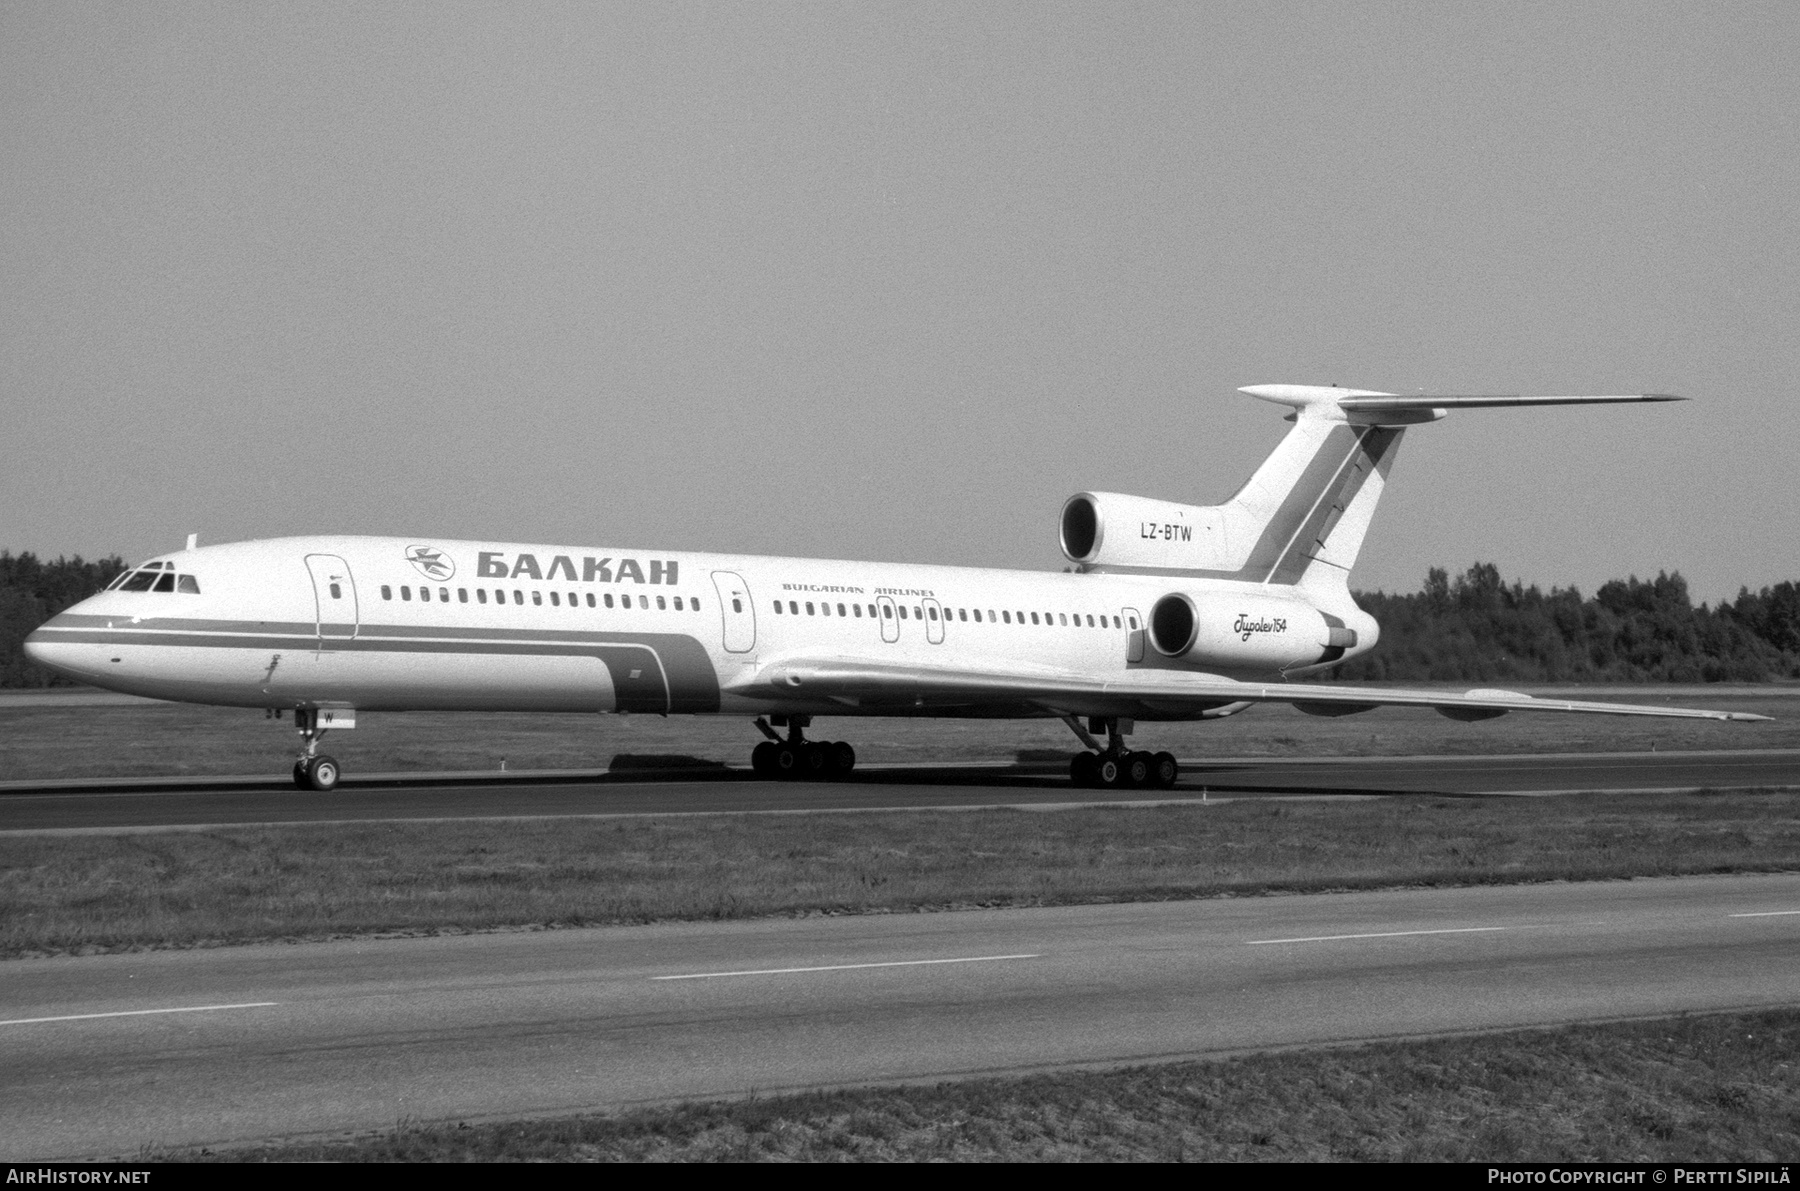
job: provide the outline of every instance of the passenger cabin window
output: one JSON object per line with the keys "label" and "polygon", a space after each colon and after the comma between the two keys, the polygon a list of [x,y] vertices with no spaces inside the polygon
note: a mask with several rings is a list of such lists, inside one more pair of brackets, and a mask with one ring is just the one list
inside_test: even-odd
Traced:
{"label": "passenger cabin window", "polygon": [[861,618],[863,614],[862,611],[862,605],[858,604],[854,604],[850,606],[854,611],[855,618]]}
{"label": "passenger cabin window", "polygon": [[936,607],[930,607],[927,609],[929,616],[929,618],[934,621],[938,619],[938,613]]}
{"label": "passenger cabin window", "polygon": [[341,588],[338,583],[333,582],[329,584],[330,595],[334,600],[342,598]]}
{"label": "passenger cabin window", "polygon": [[659,595],[656,599],[657,610],[667,610],[665,597]]}
{"label": "passenger cabin window", "polygon": [[411,594],[410,587],[406,585],[402,585],[400,589],[402,600],[410,602],[412,598]]}
{"label": "passenger cabin window", "polygon": [[899,618],[903,620],[908,619],[908,609],[903,605],[899,607]]}
{"label": "passenger cabin window", "polygon": [[893,610],[890,608],[882,608],[882,617],[892,619],[893,617]]}
{"label": "passenger cabin window", "polygon": [[592,608],[596,606],[596,601],[595,596],[591,593],[587,593],[586,598],[586,602],[588,607]]}
{"label": "passenger cabin window", "polygon": [[1130,628],[1134,630],[1138,628],[1138,622],[1135,616],[1128,618],[1129,622]]}
{"label": "passenger cabin window", "polygon": [[814,604],[810,601],[805,603],[806,612],[809,616],[815,614]]}
{"label": "passenger cabin window", "polygon": [[178,591],[189,594],[200,594],[200,589],[196,576],[184,574],[178,577]]}
{"label": "passenger cabin window", "polygon": [[673,603],[674,609],[678,611],[683,610],[683,597],[677,596],[673,598]]}
{"label": "passenger cabin window", "polygon": [[1011,622],[1011,613],[1007,611],[1003,611],[1002,614],[1003,621],[1009,625]]}
{"label": "passenger cabin window", "polygon": [[513,596],[515,605],[523,605],[524,601],[524,595],[521,589],[514,589]]}
{"label": "passenger cabin window", "polygon": [[422,586],[419,593],[419,597],[422,602],[429,602],[431,598],[430,588]]}
{"label": "passenger cabin window", "polygon": [[469,601],[467,588],[458,588],[458,601],[465,604]]}
{"label": "passenger cabin window", "polygon": [[442,602],[449,602],[450,598],[448,589],[444,587],[440,587],[439,592],[439,597]]}
{"label": "passenger cabin window", "polygon": [[610,609],[614,607],[614,596],[610,593],[606,593],[604,596],[604,606]]}
{"label": "passenger cabin window", "polygon": [[392,588],[388,585],[382,585],[380,589],[383,600],[392,600]]}
{"label": "passenger cabin window", "polygon": [[532,601],[535,606],[541,606],[542,602],[542,592],[534,590],[532,594]]}
{"label": "passenger cabin window", "polygon": [[551,602],[553,606],[560,606],[560,597],[557,592],[551,591],[550,596]]}
{"label": "passenger cabin window", "polygon": [[737,597],[733,597],[732,604],[734,613],[742,613],[743,610],[741,600]]}
{"label": "passenger cabin window", "polygon": [[488,601],[488,596],[486,590],[477,588],[475,595],[478,603],[485,605]]}
{"label": "passenger cabin window", "polygon": [[701,603],[699,598],[690,598],[690,609],[695,612],[699,612],[701,609]]}

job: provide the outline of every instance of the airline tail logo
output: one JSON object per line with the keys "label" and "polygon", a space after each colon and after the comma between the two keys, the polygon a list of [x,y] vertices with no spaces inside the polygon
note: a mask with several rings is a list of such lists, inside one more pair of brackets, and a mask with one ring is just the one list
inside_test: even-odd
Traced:
{"label": "airline tail logo", "polygon": [[455,574],[455,563],[442,552],[432,547],[421,545],[412,545],[407,548],[406,557],[420,572],[430,579],[439,580],[448,580]]}

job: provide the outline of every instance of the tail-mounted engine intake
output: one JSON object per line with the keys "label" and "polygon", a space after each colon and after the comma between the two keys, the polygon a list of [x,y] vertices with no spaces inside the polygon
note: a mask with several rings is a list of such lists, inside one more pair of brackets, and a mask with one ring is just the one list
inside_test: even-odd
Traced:
{"label": "tail-mounted engine intake", "polygon": [[1139,567],[1172,570],[1210,570],[1236,564],[1229,557],[1225,518],[1219,507],[1200,507],[1113,493],[1083,492],[1069,498],[1063,507],[1060,525],[1062,551],[1070,561],[1084,567]]}
{"label": "tail-mounted engine intake", "polygon": [[1161,656],[1202,666],[1231,670],[1279,671],[1334,662],[1357,644],[1357,633],[1305,603],[1271,597],[1176,593],[1163,596],[1152,606],[1147,625],[1148,642]]}

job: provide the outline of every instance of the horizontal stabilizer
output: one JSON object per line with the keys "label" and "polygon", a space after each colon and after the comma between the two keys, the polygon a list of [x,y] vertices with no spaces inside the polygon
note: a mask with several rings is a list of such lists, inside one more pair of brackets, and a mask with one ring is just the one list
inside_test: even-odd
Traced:
{"label": "horizontal stabilizer", "polygon": [[1272,384],[1243,387],[1240,391],[1264,400],[1301,409],[1336,409],[1345,413],[1366,414],[1440,411],[1456,408],[1487,408],[1587,404],[1608,404],[1682,401],[1686,398],[1671,394],[1565,395],[1481,394],[1400,394],[1325,386]]}
{"label": "horizontal stabilizer", "polygon": [[1398,410],[1499,407],[1683,401],[1687,398],[1668,394],[1602,395],[1374,395],[1347,397],[1338,401],[1339,408],[1349,412],[1372,412]]}

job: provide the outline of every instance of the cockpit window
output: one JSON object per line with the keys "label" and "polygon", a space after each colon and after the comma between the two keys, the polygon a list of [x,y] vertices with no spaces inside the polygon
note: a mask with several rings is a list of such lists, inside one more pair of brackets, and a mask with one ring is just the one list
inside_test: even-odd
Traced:
{"label": "cockpit window", "polygon": [[152,590],[159,592],[172,592],[175,587],[176,576],[171,572],[164,572],[157,580]]}
{"label": "cockpit window", "polygon": [[120,585],[119,590],[127,592],[137,592],[148,591],[158,577],[158,572],[147,570],[140,570],[133,573]]}
{"label": "cockpit window", "polygon": [[200,589],[196,576],[183,574],[179,576],[177,590],[182,593],[193,594],[200,594]]}

